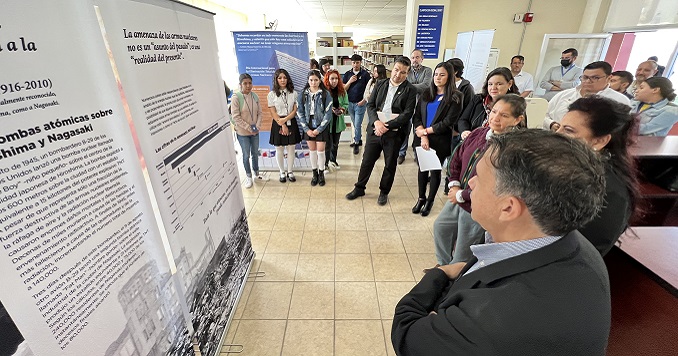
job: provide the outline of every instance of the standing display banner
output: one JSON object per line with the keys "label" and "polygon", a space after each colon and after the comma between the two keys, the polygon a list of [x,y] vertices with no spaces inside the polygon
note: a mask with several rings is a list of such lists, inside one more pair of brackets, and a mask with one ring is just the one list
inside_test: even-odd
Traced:
{"label": "standing display banner", "polygon": [[478,31],[473,31],[458,33],[455,51],[455,56],[463,61],[465,66],[464,76],[473,86],[478,94],[481,90],[486,76],[486,69],[495,30],[482,30]]}
{"label": "standing display banner", "polygon": [[[276,152],[274,146],[269,144],[272,117],[267,107],[267,95],[272,89],[274,72],[280,68],[286,69],[290,75],[296,91],[299,95],[306,84],[310,65],[308,38],[306,32],[249,31],[233,33],[239,73],[247,73],[251,75],[253,80],[253,92],[259,96],[260,102],[264,107],[262,127],[260,133],[259,146],[259,165],[262,170],[278,170],[275,156]],[[308,146],[304,140],[296,148],[295,167],[311,170]]]}
{"label": "standing display banner", "polygon": [[417,34],[415,40],[415,47],[422,50],[425,59],[437,59],[439,56],[440,40],[443,23],[444,7],[443,5],[421,5],[418,7],[417,28]]}
{"label": "standing display banner", "polygon": [[26,341],[19,346],[18,355],[187,355],[192,353],[190,334],[198,341],[203,355],[217,355],[253,257],[237,171],[234,147],[228,133],[230,124],[218,64],[213,19],[210,13],[178,3],[159,0],[121,0],[116,2],[88,0],[26,2],[14,0],[4,4],[0,19],[0,64],[4,70],[0,89],[0,180],[2,184],[0,215],[3,250],[0,261],[5,287],[0,292],[0,300]]}

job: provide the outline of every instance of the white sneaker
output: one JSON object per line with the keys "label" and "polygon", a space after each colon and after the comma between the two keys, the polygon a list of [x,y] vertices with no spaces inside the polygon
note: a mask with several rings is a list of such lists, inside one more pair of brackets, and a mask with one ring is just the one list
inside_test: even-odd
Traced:
{"label": "white sneaker", "polygon": [[333,172],[336,170],[336,165],[332,162],[330,162],[326,168],[326,170],[330,170],[328,171]]}
{"label": "white sneaker", "polygon": [[265,174],[260,172],[256,174],[256,179],[259,181],[269,181],[269,177],[264,175]]}
{"label": "white sneaker", "polygon": [[244,182],[244,187],[247,189],[252,188],[253,184],[253,182],[252,178],[248,177],[247,176]]}

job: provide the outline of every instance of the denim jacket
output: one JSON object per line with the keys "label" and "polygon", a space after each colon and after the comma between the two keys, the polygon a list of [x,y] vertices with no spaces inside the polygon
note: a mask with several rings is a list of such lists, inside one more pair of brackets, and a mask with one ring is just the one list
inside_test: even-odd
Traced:
{"label": "denim jacket", "polygon": [[333,100],[330,92],[325,91],[325,104],[322,103],[322,92],[318,91],[315,97],[315,110],[313,114],[313,123],[310,122],[311,96],[308,88],[297,98],[297,105],[298,109],[297,114],[299,118],[298,123],[302,126],[303,132],[307,132],[312,127],[320,132],[324,131],[332,120],[332,112]]}
{"label": "denim jacket", "polygon": [[[654,104],[639,114],[640,120],[639,131],[639,135],[654,136],[666,136],[676,122],[678,122],[678,105],[668,101],[666,98]],[[636,101],[632,102],[633,108],[632,113],[637,113],[639,108],[644,103]]]}

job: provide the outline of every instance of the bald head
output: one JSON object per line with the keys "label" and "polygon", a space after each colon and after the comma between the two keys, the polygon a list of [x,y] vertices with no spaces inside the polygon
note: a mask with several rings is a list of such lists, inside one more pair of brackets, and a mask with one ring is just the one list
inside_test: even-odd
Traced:
{"label": "bald head", "polygon": [[648,60],[639,64],[635,74],[635,78],[637,83],[643,82],[657,73],[658,65],[655,61]]}

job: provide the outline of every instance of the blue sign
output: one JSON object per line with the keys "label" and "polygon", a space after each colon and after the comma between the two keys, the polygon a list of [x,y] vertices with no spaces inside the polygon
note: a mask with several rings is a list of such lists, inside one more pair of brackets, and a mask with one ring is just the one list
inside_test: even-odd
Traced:
{"label": "blue sign", "polygon": [[433,59],[438,58],[443,18],[444,5],[420,5],[418,10],[417,29],[415,44],[415,47],[423,51],[424,58],[429,59]]}

